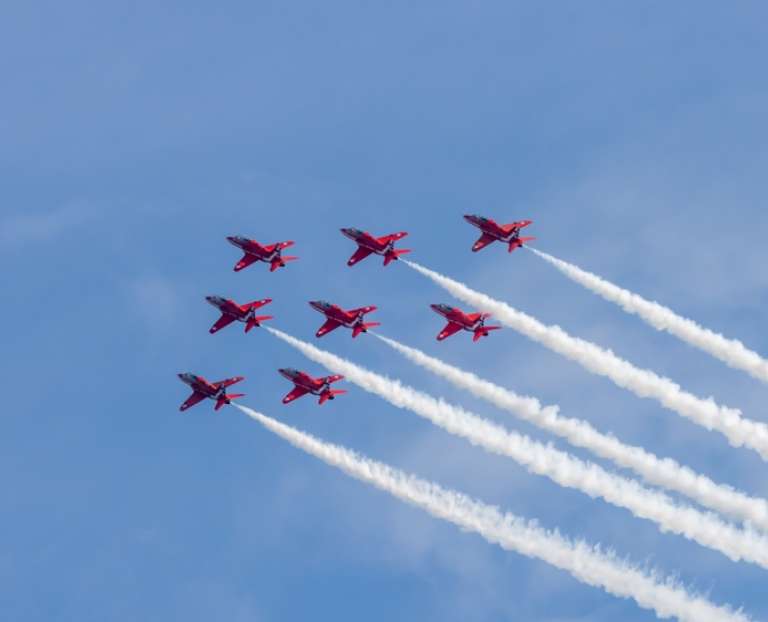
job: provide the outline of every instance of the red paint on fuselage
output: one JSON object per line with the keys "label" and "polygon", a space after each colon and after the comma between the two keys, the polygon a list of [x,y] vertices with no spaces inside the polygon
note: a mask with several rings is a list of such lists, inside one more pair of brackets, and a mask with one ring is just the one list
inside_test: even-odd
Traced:
{"label": "red paint on fuselage", "polygon": [[457,308],[442,304],[433,304],[429,306],[437,313],[446,319],[448,323],[437,336],[439,342],[461,330],[463,330],[474,333],[473,341],[477,341],[482,337],[487,337],[490,331],[501,329],[499,326],[485,326],[485,320],[491,316],[487,313],[472,313],[468,314]]}
{"label": "red paint on fuselage", "polygon": [[352,329],[352,337],[356,337],[362,332],[366,332],[368,328],[381,325],[377,322],[364,322],[365,315],[376,310],[376,306],[368,306],[349,310],[345,310],[336,305],[320,300],[315,301],[309,301],[310,306],[317,311],[321,313],[326,317],[326,321],[316,333],[316,337],[321,337],[329,332],[341,326]]}
{"label": "red paint on fuselage", "polygon": [[282,250],[294,245],[294,241],[288,241],[280,242],[264,246],[254,240],[246,238],[242,236],[228,236],[226,239],[233,245],[241,249],[245,253],[242,259],[235,265],[234,270],[239,271],[257,261],[265,262],[270,264],[270,271],[274,271],[279,267],[285,267],[285,262],[297,260],[298,258],[294,256],[282,256]]}
{"label": "red paint on fuselage", "polygon": [[506,243],[510,252],[524,245],[524,243],[536,239],[533,237],[520,238],[520,233],[521,229],[531,224],[533,220],[523,220],[501,225],[497,223],[492,219],[476,215],[464,215],[464,219],[471,224],[481,230],[482,234],[480,238],[475,242],[472,248],[472,252],[477,252],[495,241]]}
{"label": "red paint on fuselage", "polygon": [[229,404],[232,399],[244,396],[244,394],[226,394],[226,388],[243,380],[245,377],[239,376],[216,382],[210,382],[201,376],[187,372],[178,374],[179,379],[192,388],[193,392],[179,408],[183,411],[196,404],[204,399],[211,399],[216,401],[215,410],[219,410],[224,404]]}
{"label": "red paint on fuselage", "polygon": [[294,389],[285,396],[282,401],[286,404],[307,394],[311,394],[320,397],[318,402],[321,406],[325,401],[335,399],[335,396],[346,393],[346,390],[331,389],[329,385],[345,378],[341,375],[335,375],[319,378],[315,378],[304,372],[290,368],[282,368],[277,371],[294,384]]}
{"label": "red paint on fuselage", "polygon": [[394,249],[395,242],[407,236],[408,232],[400,232],[394,233],[377,238],[373,236],[369,233],[355,228],[342,228],[340,231],[347,237],[352,240],[358,245],[358,249],[350,258],[347,263],[348,267],[354,265],[371,254],[376,254],[384,257],[384,265],[386,266],[393,261],[397,260],[399,256],[411,252],[409,249]]}
{"label": "red paint on fuselage", "polygon": [[219,296],[206,296],[206,301],[220,311],[222,315],[220,319],[212,326],[209,332],[214,333],[234,321],[238,321],[246,324],[245,332],[249,332],[254,326],[260,326],[260,322],[270,319],[274,317],[269,315],[263,316],[257,316],[255,311],[259,308],[272,302],[272,299],[268,298],[250,302],[241,305],[230,299],[226,299]]}

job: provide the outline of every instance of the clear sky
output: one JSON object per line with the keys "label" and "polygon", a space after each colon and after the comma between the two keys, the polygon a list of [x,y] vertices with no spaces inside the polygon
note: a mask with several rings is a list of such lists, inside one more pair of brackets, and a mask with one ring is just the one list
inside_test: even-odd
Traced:
{"label": "clear sky", "polygon": [[[768,281],[766,10],[765,3],[367,2],[94,3],[74,2],[5,2],[0,10],[0,279],[4,294],[0,378],[5,405],[0,436],[0,617],[5,620],[156,621],[400,620],[594,622],[650,620],[653,615],[577,582],[564,572],[502,550],[355,481],[288,446],[232,408],[214,414],[208,402],[180,415],[177,407],[189,394],[174,374],[189,370],[213,379],[242,373],[246,404],[293,425],[588,541],[601,543],[764,619],[768,616],[764,572],[666,533],[624,511],[555,485],[356,389],[321,408],[307,397],[285,408],[279,401],[291,387],[275,370],[290,365],[318,375],[323,371],[265,332],[236,326],[209,336],[216,313],[202,298],[211,293],[243,300],[271,297],[276,326],[308,340],[323,320],[305,301],[323,297],[347,307],[377,304],[381,332],[524,393],[753,494],[768,496],[764,462],[651,402],[639,399],[508,329],[475,345],[465,333],[439,344],[433,339],[443,324],[427,304],[456,301],[401,264],[382,268],[378,257],[347,269],[354,246],[337,229],[354,225],[378,235],[407,229],[414,259],[602,346],[765,422],[768,387],[637,321],[577,286],[525,250],[509,255],[497,245],[475,255],[468,250],[478,235],[460,216],[475,211],[505,222],[531,217],[538,246],[768,353],[765,317]],[[422,372],[376,341],[337,330],[320,345],[544,441],[550,437]],[[234,233],[270,242],[292,238],[299,261],[272,275],[259,264],[237,274],[231,271],[240,254],[223,239]]]}

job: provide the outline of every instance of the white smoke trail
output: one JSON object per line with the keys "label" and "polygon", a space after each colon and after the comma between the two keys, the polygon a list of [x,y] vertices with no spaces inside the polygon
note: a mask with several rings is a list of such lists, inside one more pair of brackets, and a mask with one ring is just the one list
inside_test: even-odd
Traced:
{"label": "white smoke trail", "polygon": [[533,473],[545,476],[562,486],[578,490],[592,497],[599,497],[612,504],[627,509],[638,517],[656,522],[663,531],[670,531],[724,554],[733,561],[746,560],[768,568],[768,538],[750,529],[740,530],[711,513],[701,512],[691,507],[678,504],[662,493],[647,489],[635,481],[608,472],[597,464],[586,462],[550,446],[536,442],[528,437],[509,430],[458,407],[420,392],[397,381],[381,376],[275,329],[267,326],[268,331],[297,349],[310,359],[396,406],[407,409],[429,420],[436,425],[489,451],[510,457]]}
{"label": "white smoke trail", "polygon": [[552,265],[572,280],[607,300],[620,306],[628,313],[634,314],[659,331],[666,331],[687,343],[719,359],[731,367],[745,371],[755,378],[768,383],[768,361],[755,352],[744,346],[740,341],[730,339],[703,327],[691,320],[678,315],[670,309],[615,285],[599,277],[572,264],[530,247],[525,247]]}
{"label": "white smoke trail", "polygon": [[439,486],[336,445],[327,443],[239,404],[232,404],[266,428],[296,447],[355,478],[386,492],[401,500],[423,509],[433,516],[450,522],[463,529],[477,533],[489,542],[531,558],[539,559],[568,572],[582,583],[599,588],[614,596],[633,599],[640,607],[654,611],[660,619],[673,617],[686,622],[749,622],[749,617],[728,607],[717,606],[700,596],[693,595],[683,586],[675,582],[641,570],[596,547],[580,541],[572,542],[556,532],[545,530],[532,521],[526,520],[475,500],[465,495]]}
{"label": "white smoke trail", "polygon": [[556,352],[579,363],[590,372],[607,377],[620,387],[627,389],[640,397],[655,399],[663,406],[687,418],[709,430],[715,430],[723,434],[734,447],[746,446],[758,452],[764,460],[768,460],[768,425],[743,418],[739,410],[719,405],[711,398],[703,399],[683,390],[678,384],[649,370],[638,368],[615,354],[590,342],[570,335],[557,326],[547,326],[532,317],[517,310],[505,303],[473,290],[465,285],[411,261],[403,260],[405,264],[427,277],[457,298],[482,311],[491,312],[499,321]]}
{"label": "white smoke trail", "polygon": [[764,499],[752,497],[727,485],[719,484],[669,458],[662,459],[642,448],[625,444],[614,437],[597,431],[587,421],[561,416],[557,406],[544,406],[535,398],[520,395],[480,378],[474,374],[450,365],[418,350],[376,333],[372,334],[416,364],[447,380],[456,386],[562,438],[576,446],[588,449],[598,456],[613,461],[616,465],[633,470],[648,482],[685,495],[703,505],[763,529],[768,529],[768,503]]}

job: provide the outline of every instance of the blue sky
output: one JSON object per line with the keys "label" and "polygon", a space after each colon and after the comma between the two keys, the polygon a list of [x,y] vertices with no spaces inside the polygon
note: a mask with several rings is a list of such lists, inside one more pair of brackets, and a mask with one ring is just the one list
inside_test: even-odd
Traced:
{"label": "blue sky", "polygon": [[[766,8],[757,1],[722,7],[691,2],[587,3],[281,3],[75,3],[6,3],[0,11],[0,67],[5,91],[0,104],[0,283],[5,293],[1,380],[5,402],[1,447],[0,613],[13,620],[283,620],[290,619],[595,621],[652,619],[651,614],[588,587],[541,563],[510,554],[366,487],[288,446],[232,409],[214,414],[207,403],[181,416],[177,409],[188,393],[174,375],[188,369],[213,379],[243,373],[248,406],[392,464],[672,573],[719,601],[743,606],[758,619],[768,616],[763,572],[668,534],[613,507],[524,472],[356,389],[320,410],[309,398],[284,408],[279,401],[290,387],[274,370],[285,365],[322,372],[263,331],[207,333],[217,314],[202,298],[217,293],[243,301],[270,296],[277,326],[309,340],[322,320],[305,302],[322,296],[345,306],[378,305],[382,332],[549,404],[754,494],[768,495],[762,461],[648,401],[642,401],[507,329],[476,345],[465,335],[437,344],[440,321],[427,304],[453,300],[407,268],[370,259],[351,270],[344,263],[355,248],[337,229],[353,225],[380,234],[407,229],[414,259],[668,376],[690,389],[765,421],[765,386],[646,326],[573,284],[528,252],[468,251],[476,236],[460,215],[476,211],[504,221],[532,217],[539,247],[669,306],[765,354],[767,145]],[[429,376],[374,341],[337,331],[322,346],[546,441],[549,437]],[[223,238],[236,233],[267,241],[294,238],[300,261],[272,275],[259,265],[235,275],[237,252]]]}

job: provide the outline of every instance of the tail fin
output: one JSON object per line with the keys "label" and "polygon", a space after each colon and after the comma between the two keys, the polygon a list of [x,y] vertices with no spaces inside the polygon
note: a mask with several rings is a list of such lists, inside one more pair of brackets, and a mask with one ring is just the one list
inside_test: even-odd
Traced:
{"label": "tail fin", "polygon": [[249,319],[246,324],[245,331],[247,334],[252,328],[260,326],[261,322],[266,320],[273,319],[273,316],[267,316],[256,316]]}
{"label": "tail fin", "polygon": [[334,400],[336,395],[347,393],[347,391],[343,390],[329,389],[321,394],[318,404],[321,405],[328,400]]}
{"label": "tail fin", "polygon": [[373,327],[382,325],[380,322],[371,322],[367,323],[357,324],[353,329],[352,337],[355,338],[363,332],[367,332],[367,329]]}
{"label": "tail fin", "polygon": [[245,394],[226,394],[217,400],[215,407],[216,412],[225,405],[230,403],[234,399],[245,396]]}
{"label": "tail fin", "polygon": [[489,335],[489,331],[501,329],[501,326],[485,326],[478,328],[474,331],[473,342],[479,341],[481,337],[486,337]]}
{"label": "tail fin", "polygon": [[298,259],[298,256],[282,256],[272,260],[270,268],[270,272],[274,272],[278,267],[284,267],[286,262],[294,261]]}
{"label": "tail fin", "polygon": [[410,249],[394,249],[386,253],[384,260],[384,266],[386,266],[393,261],[398,259],[399,256],[405,254],[412,252]]}
{"label": "tail fin", "polygon": [[534,237],[523,237],[521,238],[517,238],[509,242],[508,252],[512,252],[517,248],[523,246],[526,242],[537,239]]}

